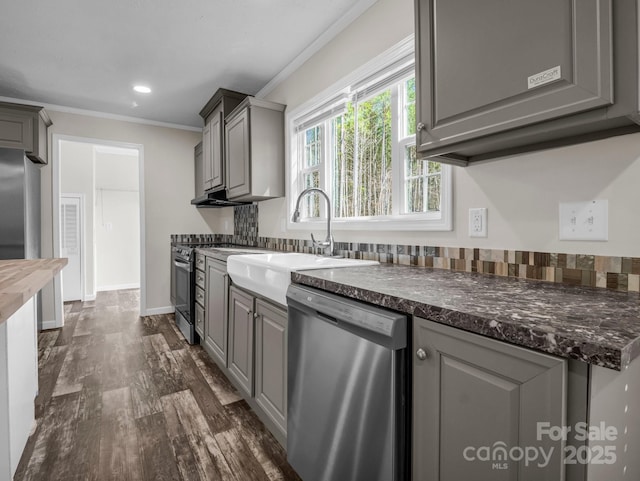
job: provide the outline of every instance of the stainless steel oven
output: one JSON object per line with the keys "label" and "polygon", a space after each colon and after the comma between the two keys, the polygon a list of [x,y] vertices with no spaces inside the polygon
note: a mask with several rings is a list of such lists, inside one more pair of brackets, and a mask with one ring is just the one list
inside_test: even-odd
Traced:
{"label": "stainless steel oven", "polygon": [[191,344],[197,343],[198,339],[195,330],[193,314],[194,305],[195,273],[193,262],[193,257],[194,249],[189,247],[174,246],[172,249],[172,270],[173,292],[175,299],[175,315],[176,323],[188,342]]}

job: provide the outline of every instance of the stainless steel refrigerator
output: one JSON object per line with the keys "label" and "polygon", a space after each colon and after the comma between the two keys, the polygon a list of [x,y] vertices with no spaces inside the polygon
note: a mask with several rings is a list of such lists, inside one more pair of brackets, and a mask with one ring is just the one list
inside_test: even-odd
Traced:
{"label": "stainless steel refrigerator", "polygon": [[[41,200],[41,180],[40,165],[34,163],[26,157],[24,151],[16,149],[0,148],[0,259],[35,259],[40,257],[41,231],[41,216],[40,212]],[[40,331],[42,321],[40,296],[38,293],[38,328]]]}

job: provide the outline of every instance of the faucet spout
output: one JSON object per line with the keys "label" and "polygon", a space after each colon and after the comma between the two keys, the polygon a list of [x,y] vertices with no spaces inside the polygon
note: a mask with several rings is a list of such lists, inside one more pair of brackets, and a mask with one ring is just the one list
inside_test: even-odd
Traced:
{"label": "faucet spout", "polygon": [[324,241],[320,242],[315,240],[313,233],[311,236],[314,247],[320,247],[324,248],[324,256],[334,256],[334,239],[332,234],[331,219],[331,202],[327,194],[320,188],[311,187],[304,190],[300,193],[296,201],[294,211],[292,215],[292,222],[299,222],[300,215],[300,211],[299,211],[301,199],[311,193],[318,193],[324,198],[327,208],[327,235]]}

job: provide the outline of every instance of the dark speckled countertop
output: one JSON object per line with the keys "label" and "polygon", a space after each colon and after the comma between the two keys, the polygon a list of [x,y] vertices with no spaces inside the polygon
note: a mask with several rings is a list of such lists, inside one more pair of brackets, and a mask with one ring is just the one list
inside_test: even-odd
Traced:
{"label": "dark speckled countertop", "polygon": [[621,371],[635,358],[640,355],[640,296],[636,293],[626,293],[597,288],[577,287],[538,281],[427,268],[383,264],[376,266],[292,272],[292,281],[466,330],[520,346]]}

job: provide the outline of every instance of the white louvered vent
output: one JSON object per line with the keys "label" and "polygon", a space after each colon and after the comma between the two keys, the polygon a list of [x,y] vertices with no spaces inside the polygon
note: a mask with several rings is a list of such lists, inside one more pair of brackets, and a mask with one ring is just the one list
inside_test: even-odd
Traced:
{"label": "white louvered vent", "polygon": [[62,248],[66,250],[67,255],[74,255],[78,254],[79,242],[78,217],[78,205],[74,203],[66,203],[61,206],[61,212],[63,232],[62,233]]}

